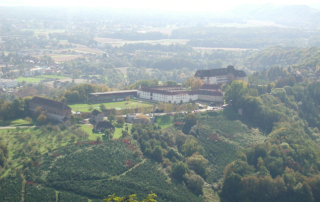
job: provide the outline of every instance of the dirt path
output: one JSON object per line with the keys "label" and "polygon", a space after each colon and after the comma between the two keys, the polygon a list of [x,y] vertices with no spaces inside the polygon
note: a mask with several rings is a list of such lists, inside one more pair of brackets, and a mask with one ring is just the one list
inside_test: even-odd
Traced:
{"label": "dirt path", "polygon": [[21,174],[22,180],[23,178],[22,185],[21,198],[21,202],[24,202],[25,198],[25,188],[26,182],[25,178],[23,174]]}
{"label": "dirt path", "polygon": [[117,176],[114,176],[106,180],[110,180],[114,179],[119,178],[122,176],[127,175],[125,174],[129,172],[133,169],[134,169],[139,166],[143,164],[147,159],[144,159],[144,160],[134,166],[128,170],[121,174]]}

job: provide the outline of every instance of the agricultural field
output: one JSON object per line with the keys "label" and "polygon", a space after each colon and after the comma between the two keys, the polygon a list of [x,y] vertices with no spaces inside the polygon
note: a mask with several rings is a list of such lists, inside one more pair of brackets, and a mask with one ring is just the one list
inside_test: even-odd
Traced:
{"label": "agricultural field", "polygon": [[60,62],[69,61],[77,58],[79,57],[83,57],[80,55],[72,55],[56,54],[51,54],[47,55],[50,56],[54,61],[55,62]]}
{"label": "agricultural field", "polygon": [[127,44],[134,43],[149,43],[153,45],[158,44],[165,45],[169,45],[174,43],[185,44],[190,40],[186,39],[170,39],[152,40],[134,41],[124,40],[120,39],[104,38],[95,38],[95,39],[97,42],[110,44],[113,46],[118,46],[116,47],[122,46],[127,43]]}
{"label": "agricultural field", "polygon": [[48,151],[74,143],[77,141],[81,141],[88,140],[89,135],[87,133],[75,126],[71,128],[66,128],[61,125],[46,125],[48,126],[34,127],[30,128],[10,129],[4,129],[0,130],[1,138],[1,142],[7,146],[9,150],[9,159],[10,165],[8,170],[4,175],[8,174],[10,169],[23,166],[27,159],[31,157],[35,158],[35,159]]}
{"label": "agricultural field", "polygon": [[41,80],[45,80],[45,78],[35,77],[20,77],[16,79],[18,82],[23,82],[24,81],[28,83],[29,82],[33,83],[43,81]]}
{"label": "agricultural field", "polygon": [[87,104],[72,104],[68,106],[72,109],[72,111],[88,112],[91,105],[93,109],[97,109],[99,110],[101,104],[103,104],[105,105],[107,109],[118,108],[125,108],[130,107],[128,108],[143,107],[149,107],[154,105],[154,103],[144,102],[139,102],[135,100],[131,100],[127,103],[126,101],[114,102],[103,103]]}
{"label": "agricultural field", "polygon": [[[27,182],[33,186],[41,185],[44,189],[53,189],[65,194],[76,195],[79,197],[84,197],[97,200],[102,199],[114,193],[117,193],[122,196],[136,193],[140,199],[146,197],[146,193],[154,192],[158,196],[157,201],[161,202],[166,201],[204,201],[189,191],[187,187],[170,179],[170,177],[163,173],[158,165],[154,161],[144,159],[136,155],[134,151],[139,150],[139,146],[132,140],[126,139],[119,139],[96,144],[80,143],[67,146],[52,151],[50,155],[44,156],[39,166],[32,167],[26,171]],[[40,191],[34,190],[36,196]],[[52,195],[47,197],[53,197],[53,192]]]}
{"label": "agricultural field", "polygon": [[229,109],[224,110],[204,113],[199,114],[200,118],[199,123],[201,123],[200,128],[199,126],[200,133],[197,137],[197,141],[201,144],[207,153],[206,157],[210,163],[208,165],[211,170],[206,181],[209,183],[215,182],[223,177],[223,170],[225,169],[226,165],[233,161],[237,158],[236,152],[244,148],[248,148],[252,144],[259,143],[263,143],[267,137],[261,132],[259,128],[249,123],[246,119]]}

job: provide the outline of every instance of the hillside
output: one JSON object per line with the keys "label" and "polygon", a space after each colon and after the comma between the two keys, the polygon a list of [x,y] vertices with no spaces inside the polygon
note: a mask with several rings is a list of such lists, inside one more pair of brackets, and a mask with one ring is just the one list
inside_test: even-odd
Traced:
{"label": "hillside", "polygon": [[320,10],[310,7],[306,5],[276,5],[270,4],[256,5],[250,4],[248,5],[243,5],[231,10],[227,13],[234,16],[241,16],[245,19],[250,20],[254,20],[271,21],[279,24],[293,27],[314,28],[318,28],[320,24],[320,18],[319,16]]}
{"label": "hillside", "polygon": [[320,48],[316,47],[308,48],[286,48],[279,46],[273,46],[261,51],[254,54],[246,59],[244,63],[246,67],[250,70],[255,71],[259,70],[262,71],[263,69],[278,65],[281,66],[289,66],[294,65],[294,66],[303,68],[308,67],[315,67],[320,64]]}

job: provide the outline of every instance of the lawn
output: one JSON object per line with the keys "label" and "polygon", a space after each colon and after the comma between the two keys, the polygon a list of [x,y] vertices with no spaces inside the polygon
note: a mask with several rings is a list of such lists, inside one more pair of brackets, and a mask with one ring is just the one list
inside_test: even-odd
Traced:
{"label": "lawn", "polygon": [[20,77],[16,79],[18,82],[24,82],[22,81],[34,83],[35,82],[39,82],[43,80],[45,80],[45,78],[33,77]]}
{"label": "lawn", "polygon": [[65,79],[69,77],[60,76],[56,75],[42,75],[38,77],[41,78],[46,78],[59,79]]}
{"label": "lawn", "polygon": [[[89,139],[92,140],[96,140],[98,136],[99,137],[102,138],[102,133],[93,133],[92,131],[93,127],[90,125],[81,125],[81,129],[85,131],[85,132],[89,134]],[[116,139],[120,138],[122,135],[122,130],[125,130],[125,125],[122,127],[119,126],[115,124],[113,124],[115,127],[115,133],[113,134],[113,138]],[[130,132],[132,126],[131,124],[127,124],[127,125],[129,129]]]}
{"label": "lawn", "polygon": [[14,120],[9,120],[0,122],[0,126],[2,127],[7,126],[13,127],[20,126],[31,126],[35,125],[35,123],[31,123],[23,119],[16,119]]}
{"label": "lawn", "polygon": [[[114,108],[123,108],[130,107],[130,108],[134,107],[134,108],[138,106],[139,107],[146,107],[154,105],[154,103],[145,102],[141,102],[141,103],[135,100],[131,100],[127,103],[126,101],[114,102],[103,103],[106,106],[107,109]],[[88,110],[90,107],[91,106],[88,104],[73,104],[71,105],[68,106],[72,109],[72,111],[88,112]],[[98,104],[93,104],[91,105],[94,109],[98,109],[99,110],[101,103],[96,103]]]}
{"label": "lawn", "polygon": [[156,116],[155,123],[156,124],[160,126],[161,126],[162,129],[164,129],[168,127],[173,125],[174,121],[174,119],[172,115],[165,115],[163,116]]}

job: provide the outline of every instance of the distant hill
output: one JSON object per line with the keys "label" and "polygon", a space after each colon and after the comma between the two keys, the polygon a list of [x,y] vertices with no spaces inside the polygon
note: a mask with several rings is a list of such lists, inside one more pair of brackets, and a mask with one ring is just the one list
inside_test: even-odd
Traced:
{"label": "distant hill", "polygon": [[247,68],[251,70],[262,70],[269,67],[273,66],[278,65],[282,66],[295,65],[299,67],[315,67],[320,64],[320,47],[302,48],[286,48],[279,46],[274,46],[266,49],[255,54],[250,57],[248,57],[244,63]]}
{"label": "distant hill", "polygon": [[264,4],[262,5],[243,5],[236,8],[225,13],[231,15],[232,15],[244,18],[248,20],[253,20],[272,21],[278,24],[294,27],[313,28],[319,28],[320,22],[320,10],[310,7],[306,5],[284,5],[278,6],[271,4]]}

